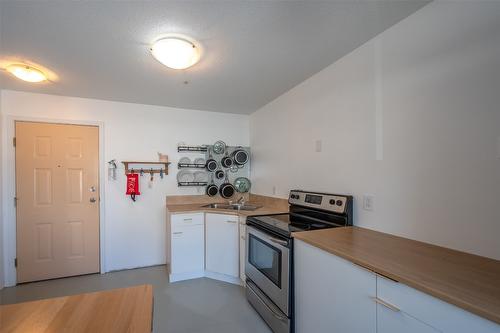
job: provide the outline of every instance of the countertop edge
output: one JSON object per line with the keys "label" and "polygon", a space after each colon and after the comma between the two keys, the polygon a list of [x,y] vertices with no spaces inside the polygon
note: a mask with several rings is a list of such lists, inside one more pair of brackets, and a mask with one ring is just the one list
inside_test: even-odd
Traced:
{"label": "countertop edge", "polygon": [[[172,214],[195,213],[215,213],[220,214],[233,215],[241,217],[245,217],[263,215],[281,214],[288,213],[288,211],[283,209],[277,209],[269,208],[264,206],[254,211],[241,211],[222,209],[207,208],[205,207],[180,208],[169,209],[169,205],[167,205],[167,214]],[[181,205],[170,205],[173,206],[183,206]]]}
{"label": "countertop edge", "polygon": [[448,295],[440,291],[430,287],[420,282],[404,276],[399,275],[372,265],[368,262],[351,255],[342,251],[325,246],[319,242],[317,242],[301,235],[308,233],[307,232],[297,232],[292,234],[293,238],[297,239],[318,248],[331,254],[336,255],[366,269],[384,277],[406,285],[424,293],[437,298],[443,301],[453,305],[496,323],[500,325],[500,314],[493,313],[484,309]]}

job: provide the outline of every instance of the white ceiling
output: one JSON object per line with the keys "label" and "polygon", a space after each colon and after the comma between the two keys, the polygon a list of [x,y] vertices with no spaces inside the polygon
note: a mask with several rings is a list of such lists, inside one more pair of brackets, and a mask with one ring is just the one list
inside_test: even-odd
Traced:
{"label": "white ceiling", "polygon": [[[0,87],[7,89],[205,110],[246,114],[253,112],[423,6],[428,2],[419,0],[361,1],[136,1],[119,2],[103,1],[84,2],[62,1],[0,1],[0,65],[7,60],[22,60],[44,66],[58,75],[56,82],[41,84],[28,84],[13,78],[4,71],[0,71]],[[204,53],[200,62],[192,68],[182,71],[171,70],[158,63],[149,53],[148,46],[159,36],[166,33],[181,33],[195,38],[203,45]]]}

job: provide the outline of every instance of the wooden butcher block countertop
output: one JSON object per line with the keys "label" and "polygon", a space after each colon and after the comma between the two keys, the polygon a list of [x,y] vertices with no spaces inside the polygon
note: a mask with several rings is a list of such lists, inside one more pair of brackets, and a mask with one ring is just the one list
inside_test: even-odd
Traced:
{"label": "wooden butcher block countertop", "polygon": [[0,333],[22,333],[26,332],[35,333],[61,332],[84,333],[112,333],[116,332],[141,333],[152,332],[153,302],[153,293],[151,285],[141,285],[133,287],[47,299],[43,300],[0,306]]}
{"label": "wooden butcher block countertop", "polygon": [[[177,204],[171,205],[167,204],[167,209],[169,213],[181,213],[196,212],[215,213],[235,215],[242,216],[249,216],[264,215],[284,213],[288,213],[288,209],[281,209],[267,206],[263,206],[253,211],[245,210],[237,211],[239,210],[217,209],[204,207],[202,206],[206,204]],[[248,202],[248,204],[256,204],[252,202]]]}
{"label": "wooden butcher block countertop", "polygon": [[490,320],[500,324],[500,261],[387,234],[357,227],[346,227],[293,233],[293,237],[364,267],[379,274],[407,285]]}
{"label": "wooden butcher block countertop", "polygon": [[[171,214],[180,213],[199,212],[228,214],[232,215],[245,216],[267,215],[271,214],[288,213],[289,208],[287,199],[276,198],[252,194],[245,194],[240,195],[244,197],[247,204],[259,206],[260,208],[252,211],[246,210],[240,210],[218,209],[202,207],[210,203],[221,203],[223,204],[227,202],[220,198],[213,198],[203,195],[187,195],[167,196],[167,212]],[[236,196],[234,200],[237,200],[238,196]]]}

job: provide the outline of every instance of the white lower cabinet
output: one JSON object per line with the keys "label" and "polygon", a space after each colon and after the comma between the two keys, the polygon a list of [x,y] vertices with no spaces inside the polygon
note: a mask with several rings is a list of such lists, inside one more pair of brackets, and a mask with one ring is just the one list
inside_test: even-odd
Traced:
{"label": "white lower cabinet", "polygon": [[296,319],[295,328],[297,333],[331,333],[335,332],[344,333],[376,333],[376,304],[372,298],[376,296],[376,275],[369,271],[299,240],[294,240],[295,288],[295,311]]}
{"label": "white lower cabinet", "polygon": [[170,278],[170,282],[191,278],[203,276],[204,266],[204,221],[203,214],[177,214],[171,216],[171,255]]}
{"label": "white lower cabinet", "polygon": [[377,303],[377,332],[380,333],[438,333],[441,332],[425,323],[422,322],[399,310],[399,311]]}
{"label": "white lower cabinet", "polygon": [[246,282],[245,268],[246,256],[246,217],[240,217],[239,220],[239,244],[240,266],[240,279],[244,285]]}
{"label": "white lower cabinet", "polygon": [[299,240],[295,239],[294,244],[296,327],[296,333],[322,332],[399,333],[500,333],[500,325],[485,319],[398,282],[387,279],[350,262]]}
{"label": "white lower cabinet", "polygon": [[377,297],[399,311],[390,311],[379,309],[379,332],[421,332],[425,333],[430,332],[463,333],[500,333],[500,325],[471,313],[460,308],[403,284],[388,279],[381,276],[377,276]]}
{"label": "white lower cabinet", "polygon": [[238,216],[230,215],[207,213],[205,218],[206,224],[206,241],[205,245],[206,257],[206,262],[205,267],[208,272],[225,275],[239,279],[239,235]]}

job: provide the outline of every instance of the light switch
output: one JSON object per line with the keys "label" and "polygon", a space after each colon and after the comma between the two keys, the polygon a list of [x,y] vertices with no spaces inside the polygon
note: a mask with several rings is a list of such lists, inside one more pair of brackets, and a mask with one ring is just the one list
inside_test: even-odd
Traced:
{"label": "light switch", "polygon": [[500,159],[500,136],[498,137],[497,138],[497,158]]}
{"label": "light switch", "polygon": [[316,140],[315,143],[315,152],[321,152],[322,150],[322,140]]}
{"label": "light switch", "polygon": [[374,196],[372,195],[367,194],[363,195],[363,209],[369,211],[373,211],[374,209]]}

